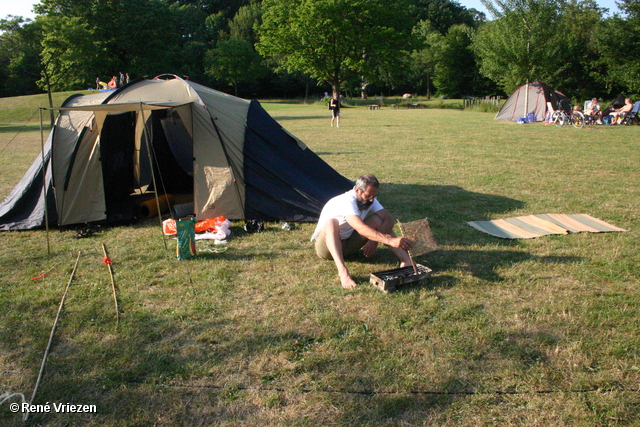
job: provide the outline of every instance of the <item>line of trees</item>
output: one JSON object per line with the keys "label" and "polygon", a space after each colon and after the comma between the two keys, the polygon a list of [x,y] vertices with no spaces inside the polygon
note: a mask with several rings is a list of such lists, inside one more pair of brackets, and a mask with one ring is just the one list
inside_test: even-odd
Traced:
{"label": "line of trees", "polygon": [[527,81],[542,81],[578,101],[594,96],[611,98],[622,92],[632,96],[640,93],[640,1],[619,0],[620,15],[609,16],[594,0],[482,0],[491,17],[449,0],[40,0],[34,20],[10,16],[0,20],[0,97],[95,87],[96,76],[106,81],[124,71],[133,78],[170,72],[246,98],[297,97],[333,90],[352,96],[395,95],[407,92],[423,95],[449,97],[506,95]]}

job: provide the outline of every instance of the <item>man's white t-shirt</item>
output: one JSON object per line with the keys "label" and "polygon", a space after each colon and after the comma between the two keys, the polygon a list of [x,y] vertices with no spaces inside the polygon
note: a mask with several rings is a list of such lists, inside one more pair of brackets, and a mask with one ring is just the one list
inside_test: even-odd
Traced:
{"label": "man's white t-shirt", "polygon": [[311,240],[315,241],[319,235],[328,219],[335,218],[338,220],[339,224],[341,240],[347,239],[353,233],[354,229],[350,226],[346,220],[346,216],[353,215],[359,216],[363,221],[369,215],[385,208],[375,198],[371,206],[365,210],[358,210],[355,188],[329,200],[323,208],[320,215],[317,225]]}

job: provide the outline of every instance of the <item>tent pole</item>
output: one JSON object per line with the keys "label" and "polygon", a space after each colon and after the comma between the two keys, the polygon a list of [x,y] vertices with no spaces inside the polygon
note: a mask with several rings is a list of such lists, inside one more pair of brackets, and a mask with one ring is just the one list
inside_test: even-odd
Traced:
{"label": "tent pole", "polygon": [[47,195],[46,169],[44,150],[43,117],[42,113],[43,109],[41,108],[39,109],[40,121],[40,133],[41,145],[42,167],[43,187],[45,218],[46,239],[47,243],[47,254],[51,255],[50,247],[49,228],[48,210]]}
{"label": "tent pole", "polygon": [[158,188],[156,183],[151,152],[151,148],[149,142],[149,133],[147,127],[147,123],[142,105],[140,102],[140,113],[142,114],[143,128],[143,137],[145,138],[145,142],[147,146],[147,154],[148,154],[152,180],[154,187],[154,193],[158,211],[158,216],[160,224],[160,229],[162,236],[163,242],[165,249],[168,249],[165,237],[163,231],[162,216],[158,194]]}
{"label": "tent pole", "polygon": [[525,109],[523,117],[526,118],[527,118],[528,110],[529,90],[529,81],[527,78],[526,83],[525,96],[525,100],[524,107]]}

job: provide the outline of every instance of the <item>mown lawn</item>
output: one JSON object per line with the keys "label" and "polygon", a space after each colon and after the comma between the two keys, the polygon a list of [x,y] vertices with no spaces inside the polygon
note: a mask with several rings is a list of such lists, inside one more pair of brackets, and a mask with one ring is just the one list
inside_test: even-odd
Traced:
{"label": "mown lawn", "polygon": [[[163,241],[157,218],[124,227],[103,228],[86,239],[74,239],[77,230],[52,230],[49,235],[50,255],[44,230],[0,233],[0,393],[19,392],[29,401],[66,284],[71,283],[34,404],[96,405],[96,414],[31,413],[30,425],[137,426],[339,426],[635,426],[640,418],[640,245],[636,236],[640,223],[639,127],[560,128],[541,124],[522,125],[493,121],[493,114],[439,109],[343,108],[340,128],[330,128],[330,113],[324,106],[264,102],[264,107],[285,127],[350,180],[363,173],[374,173],[382,182],[379,200],[403,223],[427,217],[440,249],[416,259],[434,270],[431,282],[385,295],[369,283],[369,273],[396,267],[394,257],[383,247],[373,259],[356,258],[348,264],[359,285],[353,292],[341,289],[332,263],[317,259],[309,239],[315,224],[298,224],[290,232],[271,222],[263,233],[247,234],[236,221],[225,252],[199,242],[197,259],[176,261],[174,240]],[[631,231],[622,233],[584,233],[527,240],[500,240],[469,227],[465,221],[547,213],[585,213]],[[39,121],[17,137],[14,129],[24,122],[0,115],[0,199],[8,194],[40,150]],[[103,261],[102,243],[111,257],[121,315],[116,319],[109,272]],[[0,425],[24,425],[5,401],[0,407]]]}

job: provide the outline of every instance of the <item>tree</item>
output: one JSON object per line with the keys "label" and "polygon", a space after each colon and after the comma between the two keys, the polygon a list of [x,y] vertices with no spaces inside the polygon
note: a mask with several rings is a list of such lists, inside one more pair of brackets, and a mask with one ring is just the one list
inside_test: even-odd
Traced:
{"label": "tree", "polygon": [[433,29],[443,35],[447,33],[450,27],[461,24],[474,28],[485,20],[484,14],[474,9],[467,9],[456,1],[448,0],[412,0],[414,12],[412,14],[416,22],[423,21],[428,21]]}
{"label": "tree", "polygon": [[471,48],[472,29],[465,25],[457,25],[450,27],[446,35],[440,39],[440,43],[436,45],[439,50],[435,66],[434,83],[437,88],[439,93],[456,98],[477,94],[475,85],[478,83],[478,77],[479,72],[474,54]]}
{"label": "tree", "polygon": [[202,80],[205,74],[203,57],[205,57],[207,50],[213,47],[217,38],[217,30],[207,25],[207,15],[202,9],[193,4],[184,3],[171,3],[169,9],[174,20],[174,25],[179,36],[175,50],[174,60],[172,62],[174,73],[187,76],[196,80]]}
{"label": "tree", "polygon": [[226,20],[230,20],[238,11],[241,7],[249,3],[250,0],[162,0],[166,3],[172,5],[184,5],[196,8],[201,11],[207,16],[215,15],[219,15]]}
{"label": "tree", "polygon": [[255,29],[261,23],[262,13],[261,4],[257,2],[253,2],[248,5],[242,6],[235,15],[232,20],[229,21],[230,35],[232,38],[249,41],[253,45],[257,44],[258,38]]}
{"label": "tree", "polygon": [[[90,50],[92,45],[86,24],[78,18],[52,17],[39,17],[39,21],[42,25],[44,37],[42,41],[41,62],[41,77],[37,85],[48,93],[49,107],[53,107],[52,93],[56,91],[72,89],[86,80],[83,64],[83,58]],[[52,127],[54,123],[54,115],[52,110],[50,116]]]}
{"label": "tree", "polygon": [[10,16],[0,21],[0,97],[4,97],[39,93],[38,87],[35,82],[40,78],[40,56],[42,32],[41,27],[38,23],[19,17]]}
{"label": "tree", "polygon": [[361,78],[365,81],[375,79],[378,67],[390,67],[402,49],[411,50],[412,39],[409,33],[410,21],[401,11],[407,10],[402,0],[263,0],[263,21],[257,30],[260,40],[256,46],[259,54],[276,59],[279,68],[291,72],[300,71],[309,75],[320,82],[324,81],[330,84],[334,92],[340,92],[341,83],[351,79]]}
{"label": "tree", "polygon": [[500,9],[489,0],[481,0],[495,19],[481,26],[474,37],[473,48],[480,61],[480,72],[498,84],[506,93],[510,93],[524,83],[537,80],[550,81],[563,72],[564,59],[562,54],[563,36],[560,25],[559,3],[554,0],[495,0]]}
{"label": "tree", "polygon": [[255,51],[248,41],[231,38],[227,40],[219,42],[217,47],[207,52],[206,65],[206,74],[212,77],[226,82],[233,86],[235,94],[238,97],[238,84],[258,78],[265,70],[261,63],[262,59]]}
{"label": "tree", "polygon": [[564,1],[561,10],[561,34],[563,34],[563,42],[564,52],[562,53],[564,61],[563,73],[547,83],[564,93],[581,100],[604,96],[607,92],[603,90],[603,85],[598,82],[602,69],[595,43],[603,11],[594,0]]}
{"label": "tree", "polygon": [[434,30],[429,21],[421,21],[413,28],[413,33],[421,43],[421,47],[412,52],[411,56],[412,58],[411,67],[413,79],[418,82],[419,87],[426,85],[426,93],[428,98],[431,98],[432,82],[436,65],[439,59],[439,51],[438,47],[442,42],[443,37],[438,31]]}
{"label": "tree", "polygon": [[78,46],[74,51],[83,66],[76,74],[84,73],[84,84],[93,83],[96,76],[101,75],[111,76],[120,71],[125,71],[133,75],[142,75],[161,72],[171,69],[181,58],[177,55],[180,34],[176,26],[176,17],[166,4],[156,0],[41,0],[41,4],[34,6],[35,12],[50,19],[65,20],[75,19],[77,23],[83,25],[87,35],[91,40],[91,45]]}
{"label": "tree", "polygon": [[596,36],[597,49],[601,58],[601,62],[606,70],[601,76],[601,82],[612,89],[618,85],[624,90],[634,93],[640,93],[640,2],[633,0],[621,0],[618,4],[621,10],[627,14],[626,19],[619,16],[615,16],[604,21]]}

